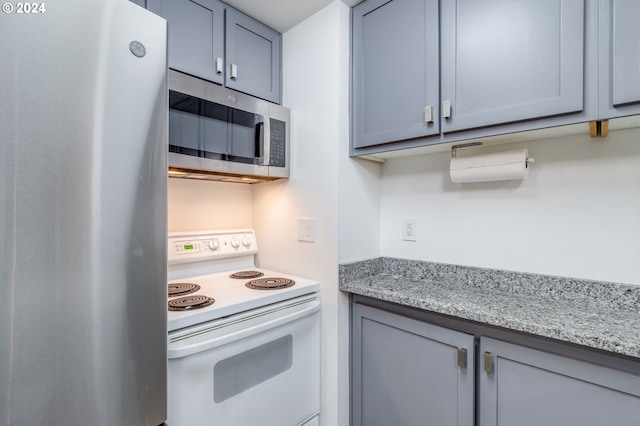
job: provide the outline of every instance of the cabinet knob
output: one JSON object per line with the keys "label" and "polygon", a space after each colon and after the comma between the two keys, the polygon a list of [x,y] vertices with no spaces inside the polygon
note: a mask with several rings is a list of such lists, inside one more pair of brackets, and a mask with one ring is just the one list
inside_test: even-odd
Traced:
{"label": "cabinet knob", "polygon": [[451,102],[450,100],[447,100],[443,101],[442,110],[443,108],[443,118],[445,118],[446,119],[451,117]]}
{"label": "cabinet knob", "polygon": [[218,57],[216,59],[216,70],[217,74],[221,74],[223,71],[223,62],[222,58]]}
{"label": "cabinet knob", "polygon": [[238,76],[238,72],[237,65],[235,64],[231,64],[231,67],[230,78],[236,80]]}

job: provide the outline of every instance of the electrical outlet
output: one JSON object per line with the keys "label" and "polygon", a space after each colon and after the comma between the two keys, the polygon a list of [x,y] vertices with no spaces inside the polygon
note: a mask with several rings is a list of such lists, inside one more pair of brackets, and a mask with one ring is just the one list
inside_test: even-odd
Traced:
{"label": "electrical outlet", "polygon": [[402,219],[402,241],[417,241],[417,236],[416,219],[411,218],[409,219]]}

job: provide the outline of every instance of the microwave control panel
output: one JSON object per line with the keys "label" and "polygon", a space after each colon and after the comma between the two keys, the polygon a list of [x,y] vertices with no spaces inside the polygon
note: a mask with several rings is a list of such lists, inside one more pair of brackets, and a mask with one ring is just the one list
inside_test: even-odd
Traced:
{"label": "microwave control panel", "polygon": [[269,166],[284,167],[286,166],[286,122],[272,118],[270,118],[270,147]]}

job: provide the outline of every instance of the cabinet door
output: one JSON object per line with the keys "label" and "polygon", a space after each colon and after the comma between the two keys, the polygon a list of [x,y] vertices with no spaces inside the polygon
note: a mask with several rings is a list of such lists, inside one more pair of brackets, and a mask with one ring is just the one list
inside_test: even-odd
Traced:
{"label": "cabinet door", "polygon": [[[352,311],[352,417],[352,426],[427,425],[450,426],[467,426],[473,424],[474,414],[474,345],[473,336],[453,331],[359,304],[352,304]],[[466,367],[458,366],[458,348],[466,350]]]}
{"label": "cabinet door", "polygon": [[[627,426],[638,425],[640,417],[640,377],[627,373],[487,338],[482,338],[480,348],[481,365],[480,378],[480,412],[481,426],[512,425],[524,426],[557,425],[601,426],[606,425]],[[488,373],[485,368],[485,356],[492,371]]]}
{"label": "cabinet door", "polygon": [[276,103],[280,103],[280,75],[281,61],[280,57],[281,45],[281,37],[279,33],[235,10],[228,8],[226,14],[226,55],[227,63],[226,86]]}
{"label": "cabinet door", "polygon": [[438,0],[368,0],[352,8],[352,147],[359,148],[395,141],[439,134],[439,70],[438,47],[439,43],[438,20]]}
{"label": "cabinet door", "polygon": [[201,78],[221,84],[223,83],[224,23],[224,4],[217,0],[147,0],[147,9],[163,17],[168,21],[169,35],[168,53],[169,57],[169,67]]}
{"label": "cabinet door", "polygon": [[441,30],[442,92],[443,105],[448,101],[451,112],[449,116],[443,108],[442,131],[449,132],[582,111],[583,107],[584,39],[584,0],[451,0],[442,2]]}
{"label": "cabinet door", "polygon": [[636,0],[600,0],[600,115],[601,119],[640,113],[640,31],[638,31],[638,22],[640,22],[640,3]]}

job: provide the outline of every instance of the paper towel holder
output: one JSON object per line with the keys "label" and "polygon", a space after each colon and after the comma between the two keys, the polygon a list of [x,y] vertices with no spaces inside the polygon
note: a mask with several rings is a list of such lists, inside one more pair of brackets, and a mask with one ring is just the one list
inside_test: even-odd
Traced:
{"label": "paper towel holder", "polygon": [[467,143],[455,145],[454,144],[451,148],[451,155],[452,157],[456,157],[457,151],[457,149],[462,148],[466,148],[476,146],[480,146],[484,143],[480,142],[469,142],[471,143]]}
{"label": "paper towel holder", "polygon": [[[451,158],[456,157],[457,153],[457,149],[461,148],[465,148],[484,145],[483,144],[482,142],[469,142],[471,143],[467,143],[455,145],[454,144],[451,148]],[[527,167],[535,162],[535,159],[531,157],[527,157],[525,161]]]}

